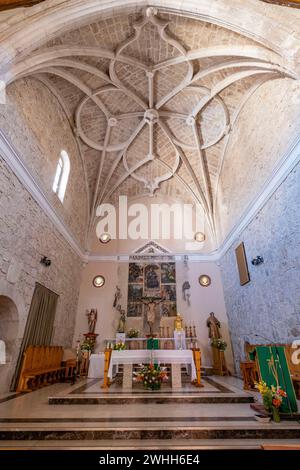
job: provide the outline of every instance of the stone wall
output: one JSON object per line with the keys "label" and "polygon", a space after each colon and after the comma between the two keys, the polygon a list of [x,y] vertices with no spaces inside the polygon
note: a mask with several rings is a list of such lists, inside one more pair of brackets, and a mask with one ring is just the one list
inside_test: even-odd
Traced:
{"label": "stone wall", "polygon": [[[18,80],[8,87],[6,105],[0,106],[0,127],[17,150],[30,172],[46,194],[49,201],[62,217],[77,239],[83,246],[85,242],[85,236],[87,225],[87,196],[84,177],[84,172],[77,145],[69,123],[59,103],[56,98],[42,82],[31,78]],[[62,203],[52,189],[57,163],[62,149],[68,152],[71,167],[65,197]]]}
{"label": "stone wall", "polygon": [[[300,337],[300,292],[299,283],[300,261],[300,216],[299,212],[300,190],[300,164],[298,164],[240,236],[236,242],[222,258],[221,263],[225,300],[237,372],[239,373],[239,362],[243,357],[243,349],[245,340],[253,343],[265,343],[269,340],[279,342],[291,342]],[[242,241],[244,242],[251,279],[250,283],[240,286],[234,249]],[[253,266],[250,261],[258,255],[264,256],[264,263],[258,266]]]}
{"label": "stone wall", "polygon": [[[32,198],[1,158],[0,163],[0,294],[11,299],[17,307],[18,313],[18,321],[15,327],[15,347],[7,360],[11,363],[7,366],[0,366],[0,393],[8,391],[9,386],[23,335],[29,309],[36,281],[59,294],[59,298],[54,327],[53,344],[70,347],[72,343],[82,266],[81,261],[57,231],[46,215]],[[42,255],[48,256],[52,261],[51,266],[47,268],[39,263]]]}
{"label": "stone wall", "polygon": [[232,131],[224,160],[219,182],[217,198],[217,214],[218,240],[220,244],[246,211],[248,206],[257,196],[272,173],[275,167],[280,161],[299,132],[300,116],[300,83],[287,79],[281,79],[265,83],[251,96],[238,118]]}

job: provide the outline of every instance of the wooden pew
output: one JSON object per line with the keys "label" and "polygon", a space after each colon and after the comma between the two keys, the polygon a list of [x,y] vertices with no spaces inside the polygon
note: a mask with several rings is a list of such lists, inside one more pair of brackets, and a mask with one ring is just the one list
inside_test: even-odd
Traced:
{"label": "wooden pew", "polygon": [[29,346],[24,353],[22,366],[17,389],[17,392],[28,392],[46,385],[54,383],[64,378],[66,371],[66,366],[62,366],[63,348],[58,346]]}

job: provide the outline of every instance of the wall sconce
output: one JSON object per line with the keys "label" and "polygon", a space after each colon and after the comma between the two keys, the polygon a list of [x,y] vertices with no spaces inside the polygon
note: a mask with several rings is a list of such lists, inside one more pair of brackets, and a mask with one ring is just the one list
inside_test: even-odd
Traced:
{"label": "wall sconce", "polygon": [[200,285],[203,287],[209,287],[211,284],[211,280],[210,276],[209,276],[205,274],[204,274],[200,276],[198,280]]}
{"label": "wall sconce", "polygon": [[204,242],[206,238],[205,234],[202,232],[196,232],[194,236],[195,241],[201,243],[199,242]]}
{"label": "wall sconce", "polygon": [[40,263],[47,267],[49,267],[51,264],[51,260],[49,259],[45,256],[43,256],[40,261]]}
{"label": "wall sconce", "polygon": [[257,256],[257,257],[252,259],[251,263],[253,264],[251,265],[257,266],[263,263],[264,261],[264,260],[262,256]]}
{"label": "wall sconce", "polygon": [[101,243],[105,244],[111,241],[111,236],[110,234],[105,232],[100,235],[99,240]]}

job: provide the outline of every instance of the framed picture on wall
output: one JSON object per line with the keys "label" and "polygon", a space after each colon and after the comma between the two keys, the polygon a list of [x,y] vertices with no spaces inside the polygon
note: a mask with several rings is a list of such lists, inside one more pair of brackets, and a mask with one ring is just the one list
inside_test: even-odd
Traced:
{"label": "framed picture on wall", "polygon": [[240,280],[240,285],[242,286],[250,282],[250,277],[248,267],[244,244],[242,241],[235,250],[238,269]]}

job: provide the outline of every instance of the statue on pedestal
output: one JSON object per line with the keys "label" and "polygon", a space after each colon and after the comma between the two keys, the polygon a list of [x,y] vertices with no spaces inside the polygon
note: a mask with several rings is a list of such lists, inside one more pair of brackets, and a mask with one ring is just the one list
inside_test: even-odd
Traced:
{"label": "statue on pedestal", "polygon": [[175,331],[179,331],[183,330],[183,319],[180,314],[179,312],[178,312],[175,319],[174,324],[174,329]]}
{"label": "statue on pedestal", "polygon": [[91,309],[91,310],[86,312],[86,314],[88,321],[89,332],[90,334],[94,334],[97,320],[97,310],[95,309]]}
{"label": "statue on pedestal", "polygon": [[221,325],[220,321],[215,317],[213,312],[211,312],[209,317],[207,320],[207,326],[209,329],[209,337],[211,341],[212,350],[213,354],[213,370],[215,374],[220,375],[229,375],[228,369],[227,369],[225,357],[224,352],[226,348],[227,344],[223,339],[220,331]]}
{"label": "statue on pedestal", "polygon": [[221,338],[221,336],[220,329],[221,325],[220,321],[216,318],[213,312],[211,312],[209,317],[207,320],[207,326],[209,329],[209,338],[212,339],[217,339]]}
{"label": "statue on pedestal", "polygon": [[120,315],[119,322],[117,330],[118,333],[125,333],[126,319],[126,315],[125,310],[121,309],[119,309]]}

